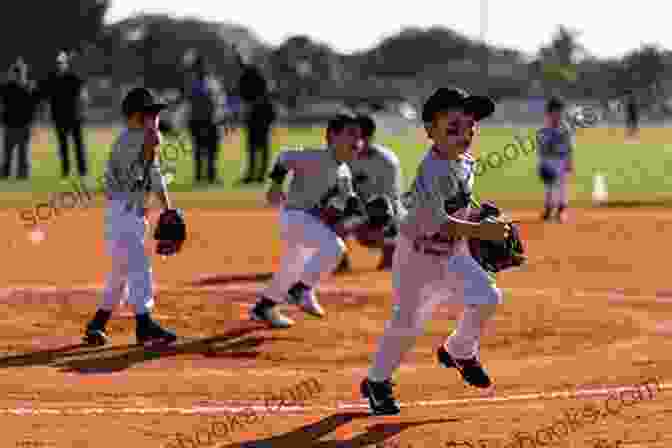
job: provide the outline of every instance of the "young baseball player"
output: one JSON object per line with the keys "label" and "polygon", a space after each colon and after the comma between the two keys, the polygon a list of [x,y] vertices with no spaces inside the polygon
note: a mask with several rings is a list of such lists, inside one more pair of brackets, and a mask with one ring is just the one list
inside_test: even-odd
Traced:
{"label": "young baseball player", "polygon": [[567,220],[566,211],[568,204],[568,178],[573,169],[573,158],[574,136],[573,131],[568,123],[563,118],[566,106],[563,100],[557,97],[553,97],[546,104],[544,123],[544,127],[538,130],[536,135],[538,160],[538,172],[545,188],[543,220],[547,221],[555,218],[562,223]]}
{"label": "young baseball player", "polygon": [[[280,153],[270,176],[272,184],[267,194],[268,201],[274,205],[282,205],[280,216],[280,236],[286,241],[287,249],[280,263],[280,269],[273,278],[250,313],[251,319],[270,323],[273,327],[288,328],[294,324],[293,320],[281,314],[277,309],[278,304],[286,302],[295,304],[311,315],[322,318],[325,314],[315,295],[315,289],[323,275],[333,272],[346,249],[340,231],[325,224],[320,215],[320,204],[330,197],[343,198],[354,195],[351,172],[347,164],[353,157],[360,143],[361,133],[356,117],[348,115],[339,115],[329,122],[326,133],[328,144],[325,149],[288,150]],[[284,180],[289,171],[294,174],[288,193],[284,193]]]}
{"label": "young baseball player", "polygon": [[[388,196],[396,206],[397,212],[400,207],[402,180],[401,165],[397,156],[388,148],[373,142],[376,126],[375,122],[369,115],[359,115],[358,119],[361,127],[363,144],[356,156],[349,164],[353,177],[354,189],[365,202],[375,195]],[[366,226],[354,235],[359,243],[367,247],[382,249],[382,255],[377,270],[387,270],[391,268],[394,249],[394,244],[398,231],[396,223],[393,223],[381,231],[370,232]],[[347,251],[343,259],[348,257]]]}
{"label": "young baseball player", "polygon": [[491,386],[491,380],[479,361],[479,340],[484,325],[493,315],[502,296],[485,271],[470,254],[467,237],[502,242],[507,236],[508,226],[501,222],[475,223],[466,220],[473,188],[475,160],[468,154],[479,121],[494,113],[495,104],[488,97],[472,96],[463,90],[440,88],[425,103],[422,116],[428,136],[434,143],[420,164],[406,207],[400,218],[400,232],[393,258],[393,314],[380,341],[367,377],[360,384],[361,394],[368,399],[372,412],[377,415],[392,415],[401,412],[394,397],[391,378],[404,356],[414,345],[434,307],[441,302],[449,302],[465,307],[455,331],[437,350],[438,362],[446,368],[456,368],[468,384],[483,388]]}
{"label": "young baseball player", "polygon": [[139,344],[170,343],[177,339],[175,334],[163,328],[151,318],[151,311],[154,305],[152,271],[149,258],[145,251],[144,241],[147,228],[146,207],[147,193],[154,192],[161,202],[164,210],[172,210],[165,182],[161,173],[156,151],[161,141],[161,135],[158,130],[159,112],[167,106],[156,100],[148,89],[136,88],[129,92],[122,102],[122,110],[126,120],[126,126],[113,145],[105,174],[107,205],[105,220],[105,235],[108,251],[112,258],[112,270],[108,277],[103,294],[103,299],[94,317],[86,327],[84,341],[93,345],[102,345],[110,342],[105,329],[114,306],[121,301],[126,289],[128,290],[128,303],[134,305],[136,314],[136,336]]}

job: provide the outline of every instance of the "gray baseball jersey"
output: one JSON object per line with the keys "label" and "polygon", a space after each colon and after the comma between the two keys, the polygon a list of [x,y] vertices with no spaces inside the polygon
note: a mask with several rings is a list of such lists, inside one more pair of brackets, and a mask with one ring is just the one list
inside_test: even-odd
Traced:
{"label": "gray baseball jersey", "polygon": [[287,194],[286,208],[291,209],[309,210],[320,204],[320,201],[336,189],[342,194],[346,195],[354,192],[352,182],[352,174],[347,164],[337,160],[332,148],[320,149],[288,150],[280,153],[277,159],[277,163],[291,171],[293,175]]}
{"label": "gray baseball jersey", "polygon": [[153,163],[148,164],[144,163],[143,146],[145,138],[145,133],[143,129],[124,129],[113,145],[106,167],[104,178],[107,198],[128,201],[130,205],[141,208],[145,207],[147,199],[147,192],[166,192],[167,187],[161,172],[159,160],[155,159]]}
{"label": "gray baseball jersey", "polygon": [[372,144],[368,153],[348,163],[352,172],[354,187],[358,194],[365,200],[374,195],[385,195],[398,200],[401,196],[402,183],[401,166],[398,157],[389,149],[381,145],[376,144]]}
{"label": "gray baseball jersey", "polygon": [[400,219],[400,232],[411,240],[430,236],[439,231],[441,225],[449,221],[448,214],[462,219],[466,218],[471,199],[473,189],[475,160],[468,154],[457,160],[447,160],[438,158],[432,148],[426,155],[419,166],[417,174],[411,189],[405,197],[405,205],[406,209]]}

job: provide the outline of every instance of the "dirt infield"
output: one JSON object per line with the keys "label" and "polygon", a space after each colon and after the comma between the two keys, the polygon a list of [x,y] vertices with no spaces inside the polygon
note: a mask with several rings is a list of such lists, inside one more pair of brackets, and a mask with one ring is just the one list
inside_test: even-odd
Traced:
{"label": "dirt infield", "polygon": [[[132,346],[134,321],[131,311],[121,307],[109,327],[115,346],[95,349],[78,347],[80,332],[95,308],[109,263],[102,244],[102,211],[88,209],[48,223],[45,240],[33,244],[10,211],[1,212],[7,241],[1,242],[5,261],[0,284],[0,418],[4,432],[1,446],[88,447],[336,447],[444,447],[503,448],[620,446],[668,447],[672,440],[669,430],[671,396],[667,385],[671,372],[672,297],[665,234],[672,230],[672,213],[663,209],[622,209],[576,210],[569,225],[539,224],[536,211],[520,210],[511,213],[520,218],[532,263],[525,270],[502,275],[498,285],[505,290],[505,301],[495,318],[493,332],[482,341],[482,357],[497,386],[486,394],[464,386],[456,372],[438,369],[433,351],[453,327],[450,310],[440,308],[395,378],[403,412],[399,417],[368,417],[357,388],[390,312],[390,274],[375,272],[377,254],[352,244],[355,273],[324,281],[320,297],[328,315],[321,321],[287,308],[298,324],[291,330],[266,330],[245,320],[256,291],[275,269],[282,249],[273,211],[189,211],[194,236],[180,256],[165,262],[154,259],[158,319],[188,338],[172,350],[151,353]],[[268,407],[270,396],[281,396],[303,380],[320,383],[320,392],[308,397],[289,394],[283,406]],[[247,417],[230,417],[245,409]]]}

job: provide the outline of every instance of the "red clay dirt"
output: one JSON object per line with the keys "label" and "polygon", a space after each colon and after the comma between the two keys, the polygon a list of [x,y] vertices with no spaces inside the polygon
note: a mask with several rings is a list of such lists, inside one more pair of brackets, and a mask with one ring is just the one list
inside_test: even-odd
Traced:
{"label": "red clay dirt", "polygon": [[[31,244],[25,228],[10,223],[3,227],[5,253],[0,293],[0,420],[3,430],[0,446],[91,447],[345,447],[531,447],[535,446],[592,447],[602,438],[611,446],[669,447],[670,393],[666,381],[672,371],[670,335],[672,331],[672,297],[665,235],[672,227],[672,213],[662,209],[577,209],[567,225],[538,223],[536,210],[511,211],[512,216],[521,218],[531,262],[523,271],[502,274],[498,283],[505,291],[505,302],[496,315],[491,333],[482,340],[482,359],[497,384],[487,394],[463,385],[457,372],[439,369],[433,352],[454,326],[449,309],[438,309],[425,334],[403,364],[395,379],[403,413],[396,417],[369,417],[357,390],[390,312],[391,292],[390,274],[375,272],[378,254],[352,244],[353,273],[325,280],[320,297],[328,316],[319,321],[287,308],[298,324],[290,330],[267,330],[251,324],[245,318],[256,293],[277,266],[282,247],[273,210],[241,211],[188,210],[193,235],[181,254],[164,262],[154,257],[154,272],[158,291],[155,317],[190,340],[175,349],[149,353],[132,346],[134,319],[129,309],[121,308],[109,327],[115,346],[106,349],[76,348],[83,327],[94,311],[109,264],[102,245],[102,210],[83,210],[53,219],[46,226],[46,240]],[[532,394],[643,384],[656,385],[652,396],[619,403],[605,396],[544,398]],[[264,412],[267,397],[314,377],[324,389],[303,403],[289,403],[274,412]],[[612,416],[603,411],[596,421],[564,426],[555,436],[541,429],[591,402],[601,410],[619,408]],[[222,432],[222,425],[233,421],[224,415],[251,404],[261,408],[259,417]],[[536,442],[521,436],[511,444],[516,430],[538,438]],[[13,212],[4,212],[3,222],[16,223]]]}

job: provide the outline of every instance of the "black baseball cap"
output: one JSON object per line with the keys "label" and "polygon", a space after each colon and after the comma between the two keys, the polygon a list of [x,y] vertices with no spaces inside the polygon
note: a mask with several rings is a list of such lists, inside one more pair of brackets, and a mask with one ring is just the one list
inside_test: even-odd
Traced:
{"label": "black baseball cap", "polygon": [[329,121],[327,125],[327,131],[339,132],[345,128],[352,126],[359,126],[360,124],[357,116],[351,113],[347,112],[343,112],[338,114],[331,119]]}
{"label": "black baseball cap", "polygon": [[376,128],[376,124],[374,120],[370,115],[364,114],[358,114],[357,118],[361,127],[363,136],[367,138],[371,137],[375,134]]}
{"label": "black baseball cap", "polygon": [[436,113],[446,110],[456,108],[461,108],[466,112],[474,114],[477,122],[492,115],[495,110],[495,104],[493,100],[486,96],[474,96],[465,90],[457,88],[438,88],[428,99],[423,106],[422,115],[422,119],[424,123],[430,123]]}
{"label": "black baseball cap", "polygon": [[548,101],[546,105],[546,113],[558,112],[563,111],[566,107],[566,103],[562,97],[556,96],[552,96]]}
{"label": "black baseball cap", "polygon": [[167,108],[167,104],[155,97],[155,96],[149,89],[142,87],[133,88],[128,94],[127,94],[122,102],[122,111],[124,115],[128,117],[137,112],[146,113],[157,113]]}

